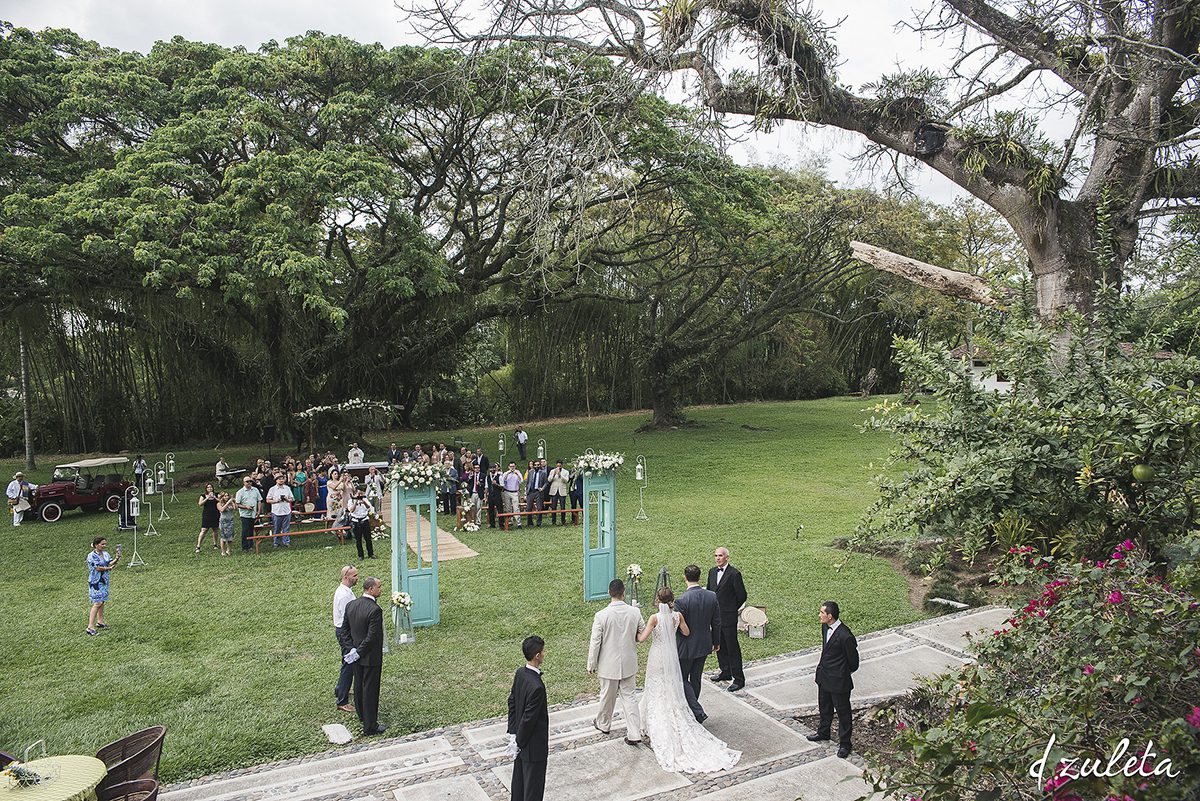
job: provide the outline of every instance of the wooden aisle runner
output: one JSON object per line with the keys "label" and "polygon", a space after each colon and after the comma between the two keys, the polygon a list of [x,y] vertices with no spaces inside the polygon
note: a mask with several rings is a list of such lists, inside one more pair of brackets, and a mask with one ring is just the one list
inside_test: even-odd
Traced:
{"label": "wooden aisle runner", "polygon": [[[437,540],[439,561],[443,561],[473,557],[479,554],[459,540],[452,534],[444,530],[439,526],[437,530]],[[423,561],[428,561],[432,560],[431,544],[427,538],[420,554]],[[407,524],[410,531],[414,531],[417,523],[416,514],[410,506],[408,511]],[[390,521],[390,497],[385,496],[382,505],[382,514],[385,521]],[[422,526],[427,532],[428,528],[428,520],[422,519]],[[408,547],[415,552],[411,539]]]}

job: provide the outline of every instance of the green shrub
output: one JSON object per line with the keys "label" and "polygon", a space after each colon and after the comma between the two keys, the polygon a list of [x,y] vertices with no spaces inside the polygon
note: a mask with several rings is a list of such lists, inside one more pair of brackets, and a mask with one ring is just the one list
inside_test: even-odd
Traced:
{"label": "green shrub", "polygon": [[[997,577],[1011,586],[1026,586],[1033,576],[1045,582],[1037,595],[1001,629],[971,644],[977,662],[931,680],[922,687],[919,702],[897,711],[896,761],[868,772],[876,789],[928,801],[988,801],[1112,799],[1150,801],[1196,798],[1200,792],[1200,607],[1195,598],[1200,571],[1194,563],[1182,566],[1165,581],[1156,577],[1146,553],[1127,541],[1099,562],[1062,562],[1020,547],[1006,558]],[[1117,776],[1075,775],[1066,759],[1099,759],[1103,769],[1127,738],[1128,755],[1115,761]],[[1030,769],[1046,756],[1040,779],[1031,778]],[[1142,764],[1152,775],[1136,775]]]}

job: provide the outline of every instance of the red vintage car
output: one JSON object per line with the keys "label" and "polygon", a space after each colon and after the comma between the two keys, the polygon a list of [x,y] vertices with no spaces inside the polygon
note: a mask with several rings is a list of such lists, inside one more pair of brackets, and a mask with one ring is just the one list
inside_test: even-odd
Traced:
{"label": "red vintage car", "polygon": [[108,457],[82,460],[56,466],[53,481],[38,486],[31,500],[33,515],[47,522],[56,522],[66,510],[79,508],[89,512],[104,510],[115,513],[120,509],[124,494],[130,483],[117,469],[130,461],[125,457]]}

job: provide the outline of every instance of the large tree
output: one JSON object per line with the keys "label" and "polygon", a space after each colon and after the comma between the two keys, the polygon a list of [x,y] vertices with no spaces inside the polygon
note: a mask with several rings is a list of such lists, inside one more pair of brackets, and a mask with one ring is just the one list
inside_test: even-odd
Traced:
{"label": "large tree", "polygon": [[[1039,313],[1048,317],[1067,307],[1090,311],[1098,281],[1118,282],[1136,244],[1142,218],[1193,205],[1200,193],[1200,161],[1195,155],[1200,109],[1200,3],[1185,0],[942,0],[916,23],[921,30],[957,43],[958,55],[938,70],[901,70],[857,91],[838,81],[834,31],[802,0],[587,0],[566,4],[545,0],[503,0],[490,28],[482,32],[466,28],[460,0],[435,0],[424,12],[433,36],[480,44],[516,40],[572,45],[620,61],[639,74],[694,72],[700,101],[715,112],[750,116],[759,121],[797,120],[860,133],[879,155],[922,161],[992,207],[1008,221],[1028,254]],[[1046,111],[1074,116],[1074,129],[1066,142],[1050,142],[1039,123]],[[916,133],[931,123],[947,135],[921,153]],[[756,59],[747,71],[746,52]]]}

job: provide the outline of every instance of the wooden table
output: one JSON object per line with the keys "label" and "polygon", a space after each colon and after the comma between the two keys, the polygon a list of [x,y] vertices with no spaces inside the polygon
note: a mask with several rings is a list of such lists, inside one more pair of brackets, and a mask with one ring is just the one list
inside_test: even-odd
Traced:
{"label": "wooden table", "polygon": [[91,756],[64,755],[43,758],[24,763],[29,769],[49,778],[38,785],[23,788],[12,785],[6,780],[0,780],[0,801],[96,801],[96,788],[107,773],[104,762]]}

